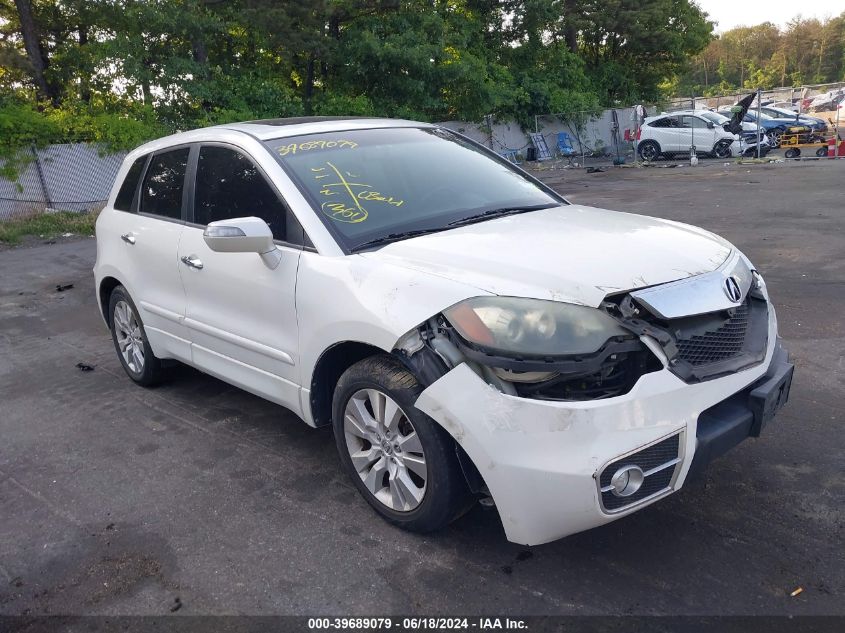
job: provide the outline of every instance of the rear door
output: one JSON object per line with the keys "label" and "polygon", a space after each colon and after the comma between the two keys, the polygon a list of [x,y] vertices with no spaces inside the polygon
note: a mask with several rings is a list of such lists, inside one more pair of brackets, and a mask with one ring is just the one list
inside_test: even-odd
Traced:
{"label": "rear door", "polygon": [[[253,159],[242,149],[229,144],[208,143],[198,146],[194,172],[191,214],[180,243],[179,266],[187,297],[186,324],[192,344],[192,363],[204,371],[300,413],[298,329],[295,300],[296,279],[303,240],[302,229],[276,190]],[[277,247],[281,252],[281,262],[274,270],[256,253],[220,253],[211,250],[203,240],[203,231],[209,222],[254,215],[266,221],[273,232]]]}
{"label": "rear door", "polygon": [[121,280],[127,288],[139,311],[150,345],[157,356],[178,358],[186,361],[190,359],[190,350],[186,330],[182,322],[185,312],[185,295],[177,263],[178,246],[184,227],[184,214],[186,206],[185,178],[190,152],[189,145],[155,152],[146,161],[143,178],[133,198],[130,211],[123,220],[120,234],[113,239],[120,239],[125,265]]}
{"label": "rear door", "polygon": [[666,116],[652,122],[649,126],[653,128],[652,136],[659,144],[662,151],[668,153],[680,151],[679,144],[679,125],[678,118],[674,116]]}

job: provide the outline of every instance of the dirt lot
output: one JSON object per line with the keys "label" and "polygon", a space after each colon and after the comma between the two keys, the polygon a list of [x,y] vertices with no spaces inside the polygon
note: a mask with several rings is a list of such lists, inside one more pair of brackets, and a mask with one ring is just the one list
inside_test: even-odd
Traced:
{"label": "dirt lot", "polygon": [[[762,438],[748,441],[711,466],[708,477],[644,511],[598,529],[530,550],[506,542],[495,511],[477,508],[444,532],[420,537],[398,531],[377,518],[341,473],[329,431],[313,431],[282,409],[187,368],[174,370],[170,383],[151,391],[134,386],[123,374],[96,308],[91,270],[95,251],[93,239],[0,251],[0,613],[171,613],[334,614],[440,613],[597,614],[845,614],[843,552],[845,351],[845,207],[841,185],[845,162],[789,165],[619,169],[593,175],[578,171],[543,172],[542,176],[576,202],[692,222],[720,233],[741,247],[764,273],[778,309],[781,331],[797,365],[791,402]],[[74,284],[58,293],[56,284]]]}

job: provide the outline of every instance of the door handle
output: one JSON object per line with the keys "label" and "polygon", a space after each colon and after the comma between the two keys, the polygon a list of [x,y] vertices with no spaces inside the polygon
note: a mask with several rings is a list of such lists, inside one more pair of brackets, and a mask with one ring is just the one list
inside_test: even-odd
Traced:
{"label": "door handle", "polygon": [[203,268],[203,264],[201,260],[193,255],[191,256],[183,256],[180,258],[183,263],[188,266],[199,270]]}
{"label": "door handle", "polygon": [[132,234],[128,233],[121,235],[121,239],[126,243],[132,245],[136,244],[136,239]]}

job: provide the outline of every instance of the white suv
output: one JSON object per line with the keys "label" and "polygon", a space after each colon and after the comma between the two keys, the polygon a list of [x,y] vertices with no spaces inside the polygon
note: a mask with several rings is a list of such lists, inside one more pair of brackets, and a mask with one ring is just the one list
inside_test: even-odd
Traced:
{"label": "white suv", "polygon": [[689,155],[692,147],[696,147],[696,153],[707,154],[719,158],[727,158],[733,156],[741,156],[746,148],[737,135],[727,131],[720,125],[698,112],[688,111],[672,113],[646,118],[642,127],[637,150],[643,159],[649,161],[655,160],[662,155],[684,154]]}
{"label": "white suv", "polygon": [[97,226],[96,289],[121,364],[131,379],[146,386],[162,378],[165,359],[176,359],[290,409],[310,426],[333,425],[342,465],[367,501],[388,521],[419,532],[442,527],[480,498],[496,504],[508,539],[534,545],[599,525],[641,508],[679,489],[693,472],[746,437],[757,436],[787,398],[793,370],[778,342],[775,314],[762,279],[742,253],[712,233],[673,222],[575,205],[477,143],[432,124],[376,119],[303,119],[249,122],[187,132],[149,143],[128,155]]}

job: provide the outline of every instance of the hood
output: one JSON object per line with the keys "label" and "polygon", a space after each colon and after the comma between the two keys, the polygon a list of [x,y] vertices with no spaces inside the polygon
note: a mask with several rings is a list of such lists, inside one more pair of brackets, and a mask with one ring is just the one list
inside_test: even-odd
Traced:
{"label": "hood", "polygon": [[494,294],[556,300],[597,307],[608,294],[669,282],[712,271],[725,262],[733,248],[726,241],[702,229],[670,221],[578,205],[570,205],[505,217],[396,242],[361,256],[447,278]]}

